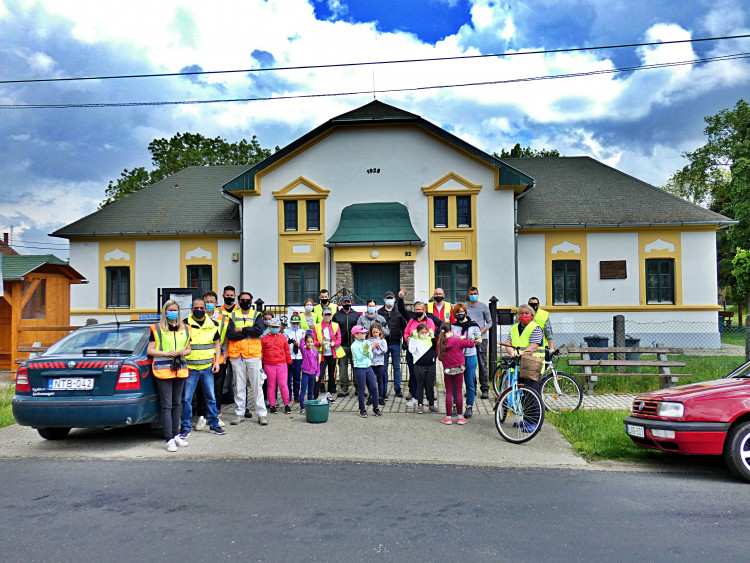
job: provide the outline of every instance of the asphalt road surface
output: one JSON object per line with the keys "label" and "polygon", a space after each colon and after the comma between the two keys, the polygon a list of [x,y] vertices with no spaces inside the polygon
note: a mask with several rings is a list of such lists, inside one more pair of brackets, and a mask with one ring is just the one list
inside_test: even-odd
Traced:
{"label": "asphalt road surface", "polygon": [[572,468],[530,469],[444,465],[393,464],[339,461],[227,460],[77,460],[25,458],[0,460],[0,560],[5,561],[254,561],[359,560],[410,561],[424,560],[471,561],[690,561],[747,561],[750,502],[750,485],[732,479],[726,472],[713,470],[698,474],[595,471]]}

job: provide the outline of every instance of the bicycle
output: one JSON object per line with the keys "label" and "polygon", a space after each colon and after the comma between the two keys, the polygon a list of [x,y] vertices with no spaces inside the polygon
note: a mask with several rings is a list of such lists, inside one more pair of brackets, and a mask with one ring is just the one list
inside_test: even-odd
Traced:
{"label": "bicycle", "polygon": [[582,405],[583,393],[580,384],[570,375],[557,371],[554,360],[564,353],[564,349],[557,349],[551,353],[545,347],[545,365],[540,384],[541,393],[546,409],[556,413],[571,412],[576,410]]}
{"label": "bicycle", "polygon": [[535,437],[541,430],[544,421],[545,409],[541,395],[534,389],[518,382],[519,368],[522,359],[521,348],[515,348],[518,354],[512,357],[503,357],[504,365],[508,367],[503,379],[505,387],[499,394],[494,407],[495,413],[495,424],[499,433],[506,441],[517,444],[525,443]]}

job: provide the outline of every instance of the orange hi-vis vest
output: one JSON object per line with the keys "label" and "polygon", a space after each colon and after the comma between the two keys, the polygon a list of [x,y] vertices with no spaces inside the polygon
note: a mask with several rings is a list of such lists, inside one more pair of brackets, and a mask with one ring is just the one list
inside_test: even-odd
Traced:
{"label": "orange hi-vis vest", "polygon": [[[228,358],[236,358],[241,356],[245,358],[260,358],[262,353],[261,339],[259,338],[246,338],[242,340],[231,340],[228,345],[227,354]],[[247,316],[243,315],[241,309],[237,308],[231,315],[236,331],[240,331],[245,327],[253,327],[260,314],[254,309],[250,309]]]}
{"label": "orange hi-vis vest", "polygon": [[[184,323],[178,331],[164,331],[159,324],[154,324],[150,328],[155,340],[157,350],[168,352],[174,350],[182,350],[186,348],[190,339],[190,332],[188,327]],[[172,363],[175,357],[171,356],[154,356],[152,369],[155,377],[161,379],[187,378],[189,374],[186,361],[183,356],[179,356],[181,366],[176,372],[171,369]]]}

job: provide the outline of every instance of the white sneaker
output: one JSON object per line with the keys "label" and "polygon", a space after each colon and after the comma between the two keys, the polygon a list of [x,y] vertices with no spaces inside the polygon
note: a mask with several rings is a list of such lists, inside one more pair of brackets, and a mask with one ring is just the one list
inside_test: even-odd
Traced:
{"label": "white sneaker", "polygon": [[189,445],[188,444],[187,440],[183,438],[179,435],[178,435],[173,438],[173,442],[178,446],[181,447],[186,447]]}
{"label": "white sneaker", "polygon": [[408,400],[406,404],[407,407],[417,406],[418,402],[416,398],[411,398],[413,399]]}
{"label": "white sneaker", "polygon": [[203,431],[206,427],[206,420],[204,416],[200,416],[195,426],[195,430],[198,431]]}
{"label": "white sneaker", "polygon": [[166,450],[169,452],[177,452],[178,449],[176,443],[174,439],[172,439],[167,442],[166,446]]}
{"label": "white sneaker", "polygon": [[218,422],[219,427],[223,428],[225,425],[225,424],[221,418],[220,419],[219,417]]}

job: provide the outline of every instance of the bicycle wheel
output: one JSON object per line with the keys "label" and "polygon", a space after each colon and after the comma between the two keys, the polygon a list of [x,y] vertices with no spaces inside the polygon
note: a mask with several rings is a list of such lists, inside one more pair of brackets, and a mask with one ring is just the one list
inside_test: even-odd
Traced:
{"label": "bicycle wheel", "polygon": [[542,396],[545,406],[549,411],[557,413],[569,412],[577,410],[582,405],[583,394],[582,390],[578,382],[570,376],[564,373],[556,372],[556,381],[554,372],[541,381]]}
{"label": "bicycle wheel", "polygon": [[544,411],[542,398],[535,390],[528,387],[519,386],[515,389],[511,387],[502,392],[495,413],[495,424],[498,431],[505,440],[512,443],[519,444],[529,441],[539,433],[542,427],[544,419]]}
{"label": "bicycle wheel", "polygon": [[503,381],[505,377],[507,370],[510,367],[504,363],[499,363],[495,368],[492,375],[491,379],[493,391],[496,397],[499,397],[503,390]]}

